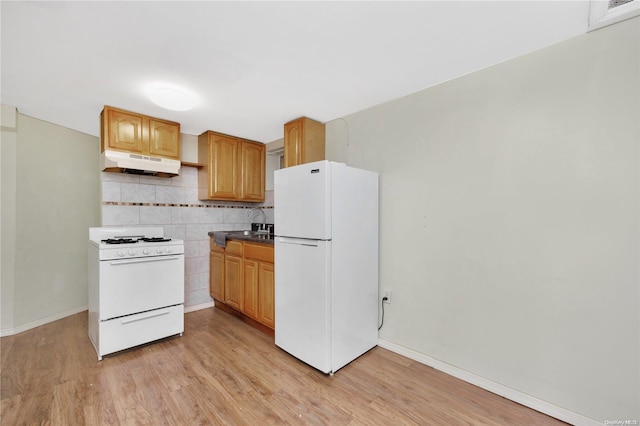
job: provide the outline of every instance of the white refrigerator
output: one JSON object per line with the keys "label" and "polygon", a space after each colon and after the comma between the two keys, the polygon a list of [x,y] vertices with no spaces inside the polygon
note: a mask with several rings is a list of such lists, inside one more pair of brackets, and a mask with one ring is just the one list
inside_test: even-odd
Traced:
{"label": "white refrigerator", "polygon": [[329,161],[320,161],[277,170],[274,174],[275,273],[275,342],[277,346],[322,372],[332,374],[378,344],[378,174]]}

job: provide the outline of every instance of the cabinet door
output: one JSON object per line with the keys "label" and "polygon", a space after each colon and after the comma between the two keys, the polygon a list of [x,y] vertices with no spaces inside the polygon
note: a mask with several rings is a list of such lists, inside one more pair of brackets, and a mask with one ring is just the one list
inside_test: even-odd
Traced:
{"label": "cabinet door", "polygon": [[164,157],[180,160],[180,128],[179,124],[155,119],[149,119],[149,154]]}
{"label": "cabinet door", "polygon": [[274,305],[274,265],[270,263],[266,263],[260,262],[258,270],[258,277],[259,287],[258,292],[259,296],[258,305],[258,320],[269,327],[274,328],[275,324]]}
{"label": "cabinet door", "polygon": [[143,140],[143,116],[141,115],[113,109],[105,109],[108,131],[107,133],[106,148],[135,153],[144,153]]}
{"label": "cabinet door", "polygon": [[285,124],[284,129],[284,167],[288,167],[311,162],[319,161],[325,159],[325,125],[321,123],[306,117],[302,117]]}
{"label": "cabinet door", "polygon": [[209,148],[209,186],[211,198],[234,200],[238,198],[240,194],[239,177],[239,140],[235,138],[219,135],[212,135]]}
{"label": "cabinet door", "polygon": [[242,258],[234,256],[225,255],[224,275],[225,279],[225,298],[224,300],[226,304],[238,310],[242,311],[243,307],[243,277]]}
{"label": "cabinet door", "polygon": [[289,167],[302,164],[302,121],[299,119],[285,124],[284,133],[284,167]]}
{"label": "cabinet door", "polygon": [[266,148],[264,144],[242,141],[241,148],[242,170],[242,200],[255,201],[263,202],[265,198],[265,174]]}
{"label": "cabinet door", "polygon": [[244,259],[244,308],[243,312],[254,319],[258,319],[258,296],[259,286],[258,288],[259,279],[258,262],[251,260]]}
{"label": "cabinet door", "polygon": [[221,301],[225,301],[224,292],[224,277],[225,279],[224,270],[224,253],[216,252],[210,252],[210,294],[212,298]]}

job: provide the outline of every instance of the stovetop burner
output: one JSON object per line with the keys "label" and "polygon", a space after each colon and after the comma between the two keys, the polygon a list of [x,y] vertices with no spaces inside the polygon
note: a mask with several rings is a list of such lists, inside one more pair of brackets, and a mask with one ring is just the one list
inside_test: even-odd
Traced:
{"label": "stovetop burner", "polygon": [[144,237],[139,239],[138,240],[138,241],[149,242],[167,242],[172,240],[170,238],[156,237]]}
{"label": "stovetop burner", "polygon": [[138,241],[130,238],[108,238],[110,239],[101,240],[101,242],[108,244],[125,244],[134,243]]}
{"label": "stovetop burner", "polygon": [[106,244],[131,244],[141,242],[151,243],[162,242],[167,242],[172,240],[170,238],[156,237],[141,237],[136,239],[130,238],[109,238],[100,241]]}

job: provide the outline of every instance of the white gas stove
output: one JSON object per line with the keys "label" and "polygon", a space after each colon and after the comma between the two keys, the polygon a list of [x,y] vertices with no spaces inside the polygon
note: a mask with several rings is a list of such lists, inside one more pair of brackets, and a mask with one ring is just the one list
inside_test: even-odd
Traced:
{"label": "white gas stove", "polygon": [[[171,239],[156,235],[163,232],[162,228],[157,228],[91,228],[96,230],[93,239],[90,234],[90,242],[97,246],[99,251],[100,260],[131,258],[148,257],[184,253],[184,244],[182,240]],[[144,234],[135,232],[136,229],[142,230]]]}
{"label": "white gas stove", "polygon": [[163,229],[158,227],[134,227],[126,228],[105,227],[89,229],[89,335],[100,360],[104,355],[177,334],[182,334],[184,327],[184,244],[182,240],[165,238]]}

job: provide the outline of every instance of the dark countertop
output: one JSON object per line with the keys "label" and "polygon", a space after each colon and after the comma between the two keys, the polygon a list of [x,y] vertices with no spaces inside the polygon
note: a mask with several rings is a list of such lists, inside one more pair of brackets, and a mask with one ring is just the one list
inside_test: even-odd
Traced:
{"label": "dark countertop", "polygon": [[212,231],[207,234],[212,238],[214,238],[214,234],[226,234],[226,240],[239,240],[257,243],[268,245],[274,245],[274,235],[272,234],[246,235],[242,235],[243,231]]}

